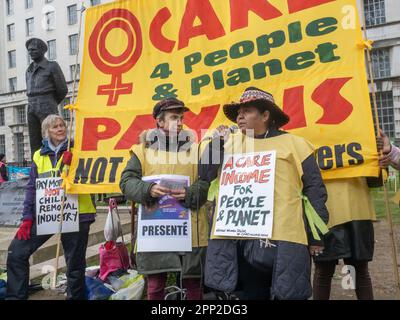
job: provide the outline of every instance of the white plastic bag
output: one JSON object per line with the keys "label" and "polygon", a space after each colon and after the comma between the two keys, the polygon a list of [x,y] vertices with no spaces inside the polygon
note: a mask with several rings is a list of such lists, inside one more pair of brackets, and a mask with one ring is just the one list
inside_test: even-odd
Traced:
{"label": "white plastic bag", "polygon": [[92,278],[96,277],[99,274],[100,266],[90,266],[92,267],[87,267],[85,271],[85,275]]}
{"label": "white plastic bag", "polygon": [[118,237],[122,235],[122,229],[121,222],[118,215],[116,207],[112,208],[110,205],[105,225],[104,232],[105,240],[108,241],[117,241]]}
{"label": "white plastic bag", "polygon": [[143,294],[145,282],[143,275],[139,275],[136,270],[130,270],[128,275],[124,275],[118,279],[123,282],[123,284],[118,291],[111,296],[109,300],[141,300]]}

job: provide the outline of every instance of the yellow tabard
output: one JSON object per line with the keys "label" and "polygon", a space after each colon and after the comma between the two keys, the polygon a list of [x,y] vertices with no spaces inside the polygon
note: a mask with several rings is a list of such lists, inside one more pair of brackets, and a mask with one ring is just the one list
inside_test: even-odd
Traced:
{"label": "yellow tabard", "polygon": [[[148,176],[165,174],[172,175],[181,175],[190,177],[190,184],[197,180],[198,174],[197,166],[198,160],[197,144],[192,144],[190,150],[178,152],[167,152],[144,147],[144,144],[134,145],[131,151],[138,157],[142,167],[142,177]],[[204,206],[200,208],[199,213],[191,209],[192,233],[192,247],[205,247],[208,243],[208,225],[206,211]],[[199,231],[199,238],[197,235],[197,231]]]}
{"label": "yellow tabard", "polygon": [[364,220],[376,220],[376,216],[366,179],[365,177],[355,177],[357,178],[336,179],[324,181],[326,187],[328,192],[328,199],[326,204],[329,212],[329,219],[328,228],[351,221]]}
{"label": "yellow tabard", "polygon": [[[301,163],[314,152],[314,148],[308,141],[301,137],[290,134],[286,134],[266,139],[254,139],[238,133],[231,136],[225,145],[225,154],[249,153],[276,150],[275,186],[274,189],[274,211],[273,221],[272,240],[280,240],[303,244],[308,244],[303,217],[303,211],[301,194],[303,186],[301,179],[303,172]],[[212,234],[212,238],[226,239],[229,237],[217,237]],[[217,214],[215,214],[213,224],[213,232],[215,227],[215,221]]]}

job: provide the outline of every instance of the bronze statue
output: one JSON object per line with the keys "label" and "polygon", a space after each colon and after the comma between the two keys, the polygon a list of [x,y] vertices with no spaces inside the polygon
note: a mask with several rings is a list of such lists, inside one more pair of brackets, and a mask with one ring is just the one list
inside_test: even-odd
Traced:
{"label": "bronze statue", "polygon": [[66,81],[62,71],[57,62],[47,60],[44,56],[48,49],[46,44],[43,40],[36,38],[31,38],[26,43],[26,47],[30,56],[33,61],[28,67],[26,71],[26,81],[28,101],[28,122],[31,152],[32,154],[41,147],[42,140],[41,125],[42,121],[50,114],[59,114],[58,105],[65,97],[68,91]]}

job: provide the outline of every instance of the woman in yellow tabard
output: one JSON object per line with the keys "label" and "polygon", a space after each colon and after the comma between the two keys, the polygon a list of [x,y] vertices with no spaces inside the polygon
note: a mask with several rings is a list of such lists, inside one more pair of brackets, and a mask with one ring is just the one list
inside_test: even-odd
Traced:
{"label": "woman in yellow tabard", "polygon": [[[228,119],[238,124],[240,132],[232,134],[221,126],[218,130],[223,138],[212,140],[203,153],[199,171],[200,179],[212,181],[220,176],[220,168],[224,154],[239,154],[244,156],[257,152],[276,150],[275,182],[274,187],[274,214],[271,240],[257,239],[253,240],[243,239],[217,238],[212,234],[208,245],[205,272],[205,284],[213,289],[236,295],[241,299],[308,299],[311,295],[311,255],[317,254],[323,251],[322,242],[314,238],[309,224],[306,218],[303,203],[304,196],[308,197],[309,204],[314,208],[313,217],[322,224],[328,220],[328,212],[325,205],[326,192],[318,166],[315,160],[313,147],[306,139],[278,130],[288,122],[290,118],[275,104],[272,94],[250,86],[242,95],[239,102],[224,106],[224,112]],[[206,159],[216,159],[215,163],[207,164]],[[214,228],[217,217],[214,213]],[[261,245],[267,242],[268,248]]]}
{"label": "woman in yellow tabard", "polygon": [[326,300],[330,298],[331,284],[332,279],[338,259],[343,259],[345,264],[353,266],[355,271],[355,291],[358,299],[363,300],[368,300],[373,299],[373,293],[371,280],[368,268],[368,262],[372,260],[374,251],[374,232],[373,223],[376,219],[375,211],[369,191],[369,187],[375,187],[380,186],[378,178],[359,177],[355,178],[326,180],[325,183],[328,193],[328,198],[327,205],[330,215],[329,224],[330,232],[324,236],[324,242],[325,248],[322,254],[314,257],[315,267],[313,286],[313,299],[318,300]]}
{"label": "woman in yellow tabard", "polygon": [[[51,238],[51,234],[37,235],[36,210],[37,206],[36,191],[36,180],[43,178],[60,177],[65,170],[65,164],[71,164],[67,160],[68,149],[67,128],[66,123],[61,116],[52,114],[43,119],[42,130],[44,138],[41,148],[34,153],[28,182],[26,188],[24,204],[22,215],[22,222],[8,249],[7,264],[7,300],[27,300],[29,295],[29,259],[45,242]],[[61,238],[67,269],[67,300],[87,300],[85,285],[86,253],[91,223],[95,222],[96,208],[89,194],[78,195],[79,219],[79,230],[76,232],[62,233]]]}

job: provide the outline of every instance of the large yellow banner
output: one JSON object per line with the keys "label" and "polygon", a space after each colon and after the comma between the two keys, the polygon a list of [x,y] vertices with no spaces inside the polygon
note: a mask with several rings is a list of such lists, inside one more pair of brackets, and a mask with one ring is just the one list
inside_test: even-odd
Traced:
{"label": "large yellow banner", "polygon": [[316,157],[325,179],[359,176],[378,176],[377,153],[365,70],[363,40],[355,0],[129,0],[115,2],[91,8],[86,11],[83,63],[76,108],[76,129],[74,155],[67,185],[68,191],[74,193],[96,193],[119,192],[119,178],[129,158],[129,150],[138,140],[138,136],[143,130],[156,127],[151,110],[157,101],[166,97],[175,96],[184,101],[191,111],[185,114],[184,124],[201,135],[201,130],[214,128],[220,124],[230,124],[222,112],[222,105],[237,100],[246,87],[255,86],[273,94],[277,102],[292,119],[284,129],[308,139],[318,148]]}

